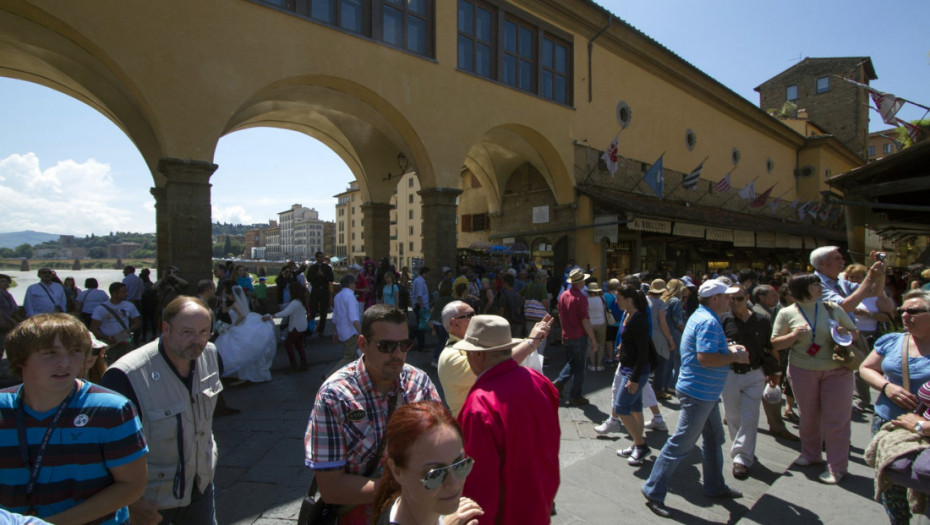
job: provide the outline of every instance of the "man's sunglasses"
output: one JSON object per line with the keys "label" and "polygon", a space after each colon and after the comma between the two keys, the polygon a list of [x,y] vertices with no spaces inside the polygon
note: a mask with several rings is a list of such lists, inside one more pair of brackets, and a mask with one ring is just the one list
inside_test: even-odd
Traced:
{"label": "man's sunglasses", "polygon": [[376,343],[378,351],[382,353],[389,354],[393,353],[396,350],[400,350],[402,354],[408,352],[415,342],[409,339],[399,340],[400,341],[382,340]]}
{"label": "man's sunglasses", "polygon": [[454,474],[459,481],[464,481],[471,471],[474,463],[474,458],[466,457],[461,460],[448,466],[432,469],[428,471],[422,479],[423,484],[425,489],[431,491],[440,488],[447,478],[450,471]]}
{"label": "man's sunglasses", "polygon": [[459,316],[457,316],[452,319],[462,319],[466,318],[471,319],[477,314],[473,311]]}
{"label": "man's sunglasses", "polygon": [[930,309],[926,308],[908,308],[900,307],[897,309],[900,315],[906,313],[911,316],[914,316],[930,312]]}
{"label": "man's sunglasses", "polygon": [[732,296],[732,299],[737,302],[741,302],[746,300],[746,297],[744,296]]}

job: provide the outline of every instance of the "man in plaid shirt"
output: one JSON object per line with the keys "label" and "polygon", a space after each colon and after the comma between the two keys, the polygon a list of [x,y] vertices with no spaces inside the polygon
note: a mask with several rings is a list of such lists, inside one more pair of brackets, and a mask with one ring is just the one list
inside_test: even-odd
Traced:
{"label": "man in plaid shirt", "polygon": [[380,475],[380,447],[390,414],[397,406],[423,400],[442,402],[433,384],[424,372],[405,363],[406,356],[413,343],[408,337],[407,314],[391,305],[373,305],[364,312],[358,344],[363,356],[332,374],[318,391],[305,438],[305,464],[314,471],[323,502],[345,506],[339,523],[343,525],[366,524],[372,522],[375,481]]}

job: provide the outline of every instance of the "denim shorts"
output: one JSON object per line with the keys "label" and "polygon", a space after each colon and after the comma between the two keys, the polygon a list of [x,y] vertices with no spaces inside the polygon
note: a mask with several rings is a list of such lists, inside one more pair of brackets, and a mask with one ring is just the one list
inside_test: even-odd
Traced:
{"label": "denim shorts", "polygon": [[630,394],[626,387],[627,383],[631,381],[631,376],[626,374],[622,375],[618,388],[618,395],[614,405],[614,412],[618,415],[629,415],[634,412],[643,412],[642,395],[644,386],[646,386],[650,374],[648,372],[641,375],[638,382],[639,387],[635,394]]}

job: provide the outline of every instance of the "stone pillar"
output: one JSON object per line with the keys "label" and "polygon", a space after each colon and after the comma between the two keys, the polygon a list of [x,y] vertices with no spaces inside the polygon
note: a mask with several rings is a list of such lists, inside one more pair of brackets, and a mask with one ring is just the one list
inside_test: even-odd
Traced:
{"label": "stone pillar", "polygon": [[160,277],[168,265],[178,266],[180,275],[189,282],[188,293],[193,293],[199,280],[212,278],[212,217],[209,179],[218,166],[204,161],[161,158],[157,170],[167,178],[164,188],[157,188],[152,192],[156,197],[156,219],[158,243],[158,268]]}
{"label": "stone pillar", "polygon": [[365,253],[377,262],[383,257],[390,257],[390,212],[392,205],[388,203],[379,203],[369,202],[361,205],[364,236]]}
{"label": "stone pillar", "polygon": [[430,290],[435,288],[441,277],[441,268],[445,266],[456,268],[456,250],[457,246],[456,223],[457,206],[456,199],[463,191],[457,188],[425,188],[418,192],[422,200],[422,230],[423,240],[422,245],[425,264],[432,270],[429,279]]}

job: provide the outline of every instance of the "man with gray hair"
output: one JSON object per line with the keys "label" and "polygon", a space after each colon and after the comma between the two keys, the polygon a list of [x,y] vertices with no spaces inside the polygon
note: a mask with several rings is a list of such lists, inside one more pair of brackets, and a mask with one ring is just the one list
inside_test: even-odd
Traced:
{"label": "man with gray hair", "polygon": [[[823,292],[822,300],[836,303],[845,311],[850,314],[854,314],[856,307],[866,298],[876,296],[883,293],[884,287],[885,263],[876,259],[876,253],[872,252],[873,263],[867,275],[862,282],[858,284],[839,277],[845,268],[845,260],[839,248],[835,246],[825,246],[813,250],[810,255],[810,262],[815,270],[814,274],[821,279]],[[869,385],[860,377],[859,372],[855,370],[856,390],[857,401],[854,407],[861,412],[871,409],[871,396]],[[870,348],[860,348],[864,353],[869,354]],[[849,316],[855,323],[855,315]]]}

